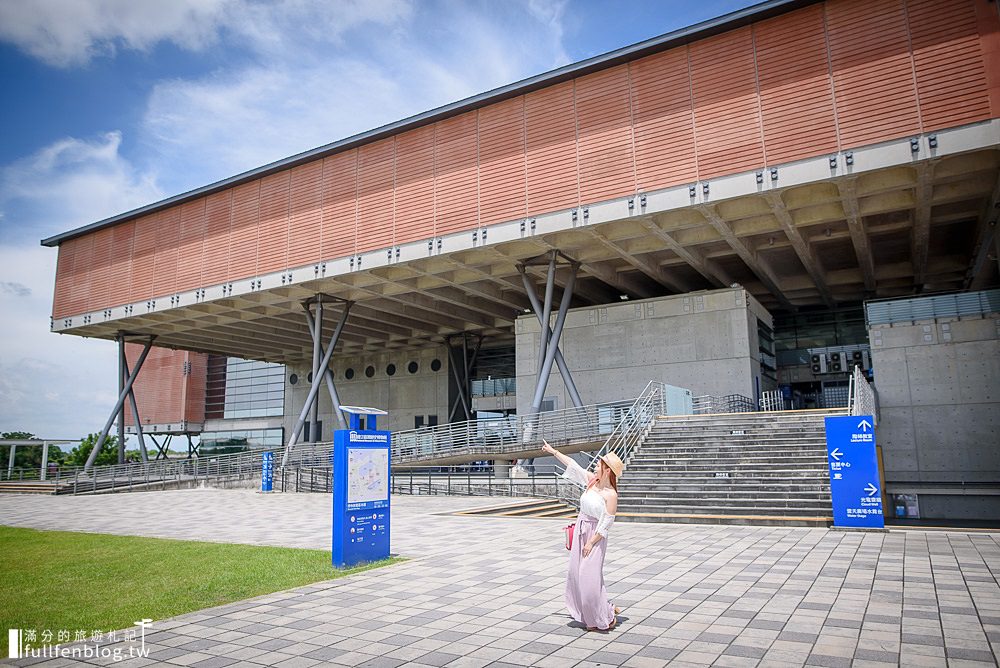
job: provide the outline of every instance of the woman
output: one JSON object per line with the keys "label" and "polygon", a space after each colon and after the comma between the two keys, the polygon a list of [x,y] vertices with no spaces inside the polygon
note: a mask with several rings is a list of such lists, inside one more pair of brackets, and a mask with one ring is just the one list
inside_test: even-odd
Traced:
{"label": "woman", "polygon": [[619,611],[608,600],[603,574],[608,532],[614,521],[617,507],[617,480],[624,468],[620,458],[612,452],[599,457],[596,473],[590,474],[570,457],[559,452],[543,440],[543,452],[553,456],[567,468],[562,476],[585,488],[580,501],[580,512],[575,526],[565,596],[567,606],[573,619],[585,625],[590,630],[611,630],[617,622],[616,615]]}

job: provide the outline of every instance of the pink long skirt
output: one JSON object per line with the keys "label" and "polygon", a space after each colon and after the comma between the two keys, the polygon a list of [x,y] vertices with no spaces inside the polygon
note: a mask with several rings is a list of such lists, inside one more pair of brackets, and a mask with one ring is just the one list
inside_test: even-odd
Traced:
{"label": "pink long skirt", "polygon": [[607,543],[605,539],[599,540],[586,558],[582,557],[582,547],[596,531],[597,519],[587,515],[582,514],[577,518],[572,545],[565,593],[566,605],[573,619],[589,628],[607,629],[615,618],[614,606],[609,602],[604,580],[603,569]]}

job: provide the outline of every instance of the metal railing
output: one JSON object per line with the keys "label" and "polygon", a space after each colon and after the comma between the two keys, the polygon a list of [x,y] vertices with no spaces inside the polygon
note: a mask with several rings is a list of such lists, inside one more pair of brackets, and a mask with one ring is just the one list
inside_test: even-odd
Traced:
{"label": "metal railing", "polygon": [[879,420],[877,395],[874,388],[868,381],[861,369],[856,366],[850,376],[849,383],[847,407],[850,415],[872,415],[874,424],[877,425]]}
{"label": "metal railing", "polygon": [[693,414],[721,414],[743,412],[752,412],[756,410],[755,402],[748,397],[737,394],[732,394],[723,396],[705,395],[692,398]]}
{"label": "metal railing", "polygon": [[[662,383],[650,381],[642,393],[623,414],[620,420],[599,450],[591,456],[587,470],[595,469],[597,460],[606,453],[613,452],[627,465],[634,452],[641,444],[654,425],[657,417],[666,414],[666,386]],[[560,498],[575,507],[579,506],[579,489],[575,487],[563,493]]]}
{"label": "metal railing", "polygon": [[778,411],[782,411],[786,409],[784,396],[781,390],[769,390],[761,393],[760,404],[760,410],[765,412]]}
{"label": "metal railing", "polygon": [[493,496],[548,498],[563,498],[566,494],[565,487],[571,486],[560,474],[548,472],[518,477],[498,478],[490,472],[456,471],[429,471],[407,470],[392,473],[391,489],[394,494],[427,495]]}
{"label": "metal railing", "polygon": [[[260,475],[263,455],[265,449],[216,456],[152,461],[145,464],[136,462],[119,465],[93,466],[89,472],[81,466],[62,467],[49,471],[45,482],[51,483],[55,492],[76,494],[139,488],[152,489],[172,483],[193,480],[249,479]],[[290,453],[290,462],[294,467],[329,466],[332,443],[317,444],[298,444]],[[23,481],[40,479],[40,469],[16,469],[8,479],[3,468],[4,479]]]}
{"label": "metal railing", "polygon": [[[600,443],[625,453],[635,444],[639,429],[666,411],[666,398],[663,383],[650,382],[638,399],[564,409],[526,416],[513,416],[498,420],[475,420],[393,433],[391,456],[393,464],[409,464],[455,457],[468,461],[509,460],[539,450],[543,439],[555,445]],[[95,466],[88,471],[81,467],[61,467],[47,474],[57,493],[89,493],[130,489],[150,489],[192,480],[251,479],[260,475],[264,449],[216,456],[129,463],[121,465]],[[299,443],[292,448],[286,465],[276,472],[286,486],[293,480],[298,489],[305,485],[299,471],[329,468],[333,443]],[[39,479],[40,469],[17,469],[12,478],[20,480]]]}
{"label": "metal railing", "polygon": [[[392,460],[396,465],[460,457],[467,461],[516,458],[519,454],[539,450],[543,439],[554,445],[574,443],[600,443],[606,440],[627,415],[636,400],[629,400],[570,408],[523,416],[512,415],[505,418],[467,421],[397,432],[392,435]],[[663,391],[657,393],[663,411]]]}

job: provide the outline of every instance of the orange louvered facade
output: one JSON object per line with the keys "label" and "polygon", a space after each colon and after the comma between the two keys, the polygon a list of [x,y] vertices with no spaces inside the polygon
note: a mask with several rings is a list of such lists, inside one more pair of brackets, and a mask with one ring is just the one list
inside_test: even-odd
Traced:
{"label": "orange louvered facade", "polygon": [[[208,356],[205,354],[152,347],[133,386],[137,406],[143,425],[171,426],[178,431],[182,423],[199,426],[205,419],[205,398]],[[130,370],[134,370],[143,349],[141,344],[127,343],[125,347]],[[126,402],[126,424],[134,427],[135,421],[129,402]]]}
{"label": "orange louvered facade", "polygon": [[53,309],[54,317],[61,318],[306,265],[646,191],[672,187],[916,134],[1000,117],[1000,27],[995,4],[984,0],[831,0],[526,93],[321,158],[95,232],[65,240],[60,245]]}

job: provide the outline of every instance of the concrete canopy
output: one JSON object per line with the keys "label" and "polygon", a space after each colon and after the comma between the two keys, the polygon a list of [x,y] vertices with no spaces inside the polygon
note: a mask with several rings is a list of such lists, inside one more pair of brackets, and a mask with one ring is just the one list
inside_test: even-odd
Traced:
{"label": "concrete canopy", "polygon": [[[954,153],[928,150],[925,136],[920,152],[911,152],[908,139],[852,152],[852,169],[842,154],[680,188],[625,198],[485,228],[481,237],[455,234],[434,248],[422,241],[393,254],[375,250],[348,268],[346,260],[281,272],[281,284],[264,276],[246,287],[230,284],[223,297],[180,295],[126,310],[120,318],[90,314],[54,330],[111,340],[118,331],[156,335],[160,346],[287,363],[307,363],[313,350],[300,303],[318,293],[328,296],[324,324],[331,329],[339,316],[338,299],[355,302],[339,349],[345,354],[440,345],[451,334],[472,330],[503,339],[512,335],[514,319],[529,307],[516,266],[555,249],[581,263],[581,279],[575,292],[574,307],[742,284],[770,311],[859,302],[866,299],[996,285],[997,265],[993,236],[1000,170],[995,121],[935,136],[937,142],[954,146]],[[543,282],[543,269],[528,268]]]}

